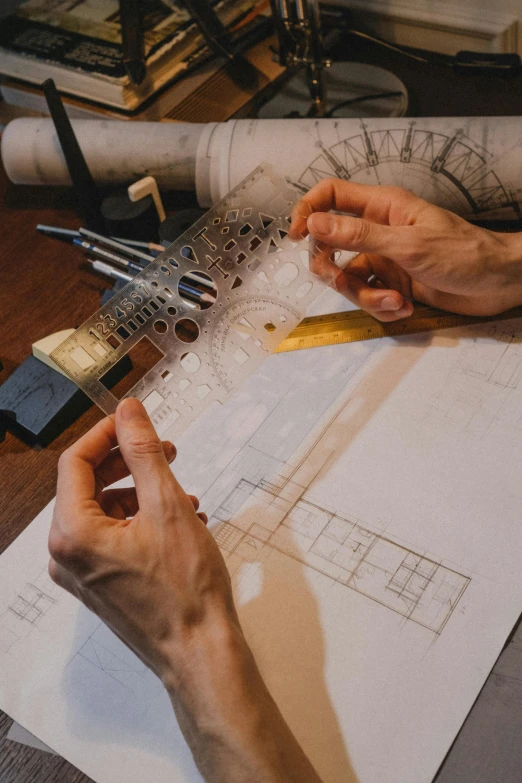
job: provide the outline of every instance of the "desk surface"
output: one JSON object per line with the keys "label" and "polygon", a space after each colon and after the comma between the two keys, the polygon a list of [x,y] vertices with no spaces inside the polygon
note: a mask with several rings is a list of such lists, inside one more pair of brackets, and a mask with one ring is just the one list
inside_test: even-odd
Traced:
{"label": "desk surface", "polygon": [[[96,310],[107,283],[88,272],[80,250],[36,234],[34,226],[40,223],[76,228],[78,221],[70,191],[63,189],[15,187],[8,184],[4,173],[0,170],[0,307],[3,337],[0,356],[4,366],[0,374],[0,384],[30,353],[32,343],[50,333],[79,324]],[[522,631],[503,653],[453,747],[438,778],[439,783],[490,783],[519,781],[522,764],[522,746],[518,739],[522,708]],[[360,40],[352,39],[346,49],[352,58],[394,69],[410,90],[410,113],[418,116],[519,114],[522,103],[522,80],[510,81],[457,77],[446,67],[421,64],[371,46],[362,47]],[[8,434],[0,449],[2,507],[0,511],[0,552],[5,549],[54,495],[56,466],[59,454],[102,417],[101,411],[92,407],[45,450],[35,451]],[[12,720],[0,712],[0,780],[4,783],[88,783],[89,779],[62,759],[4,740]],[[502,720],[498,719],[498,706],[501,701],[510,702]],[[476,762],[473,774],[469,777],[469,759],[472,754]],[[513,681],[519,684],[514,692],[510,686]]]}

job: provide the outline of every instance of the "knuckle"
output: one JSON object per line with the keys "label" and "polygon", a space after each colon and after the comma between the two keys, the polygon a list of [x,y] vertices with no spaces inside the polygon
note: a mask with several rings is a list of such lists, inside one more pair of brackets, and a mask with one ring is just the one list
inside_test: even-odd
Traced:
{"label": "knuckle", "polygon": [[417,200],[419,197],[412,193],[411,191],[404,187],[396,186],[391,186],[387,188],[389,196],[393,199],[399,201],[408,201]]}
{"label": "knuckle", "polygon": [[73,547],[71,543],[70,538],[59,531],[51,530],[48,541],[48,547],[51,557],[58,563],[67,561],[73,552]]}
{"label": "knuckle", "polygon": [[333,177],[329,177],[324,180],[317,186],[322,185],[322,187],[327,189],[331,189],[339,185],[343,181],[338,178]]}
{"label": "knuckle", "polygon": [[55,559],[51,557],[48,566],[48,570],[49,576],[54,583],[62,587],[61,572],[59,566]]}
{"label": "knuckle", "polygon": [[73,534],[51,529],[48,541],[48,547],[50,555],[58,564],[68,566],[81,563],[85,560],[90,549],[90,545],[88,541],[84,540],[83,536],[77,531]]}
{"label": "knuckle", "polygon": [[409,264],[413,265],[417,264],[425,257],[431,243],[430,242],[429,237],[419,235],[415,236],[409,233],[408,238],[404,240],[404,260]]}
{"label": "knuckle", "polygon": [[127,445],[128,449],[136,456],[140,457],[159,454],[163,454],[163,447],[161,442],[155,435],[146,433],[135,433],[128,438]]}
{"label": "knuckle", "polygon": [[354,243],[362,245],[368,241],[371,229],[371,224],[365,220],[359,219],[354,219],[350,221],[349,230],[349,237]]}
{"label": "knuckle", "polygon": [[71,449],[69,448],[63,452],[59,457],[58,462],[58,473],[69,470],[71,459]]}

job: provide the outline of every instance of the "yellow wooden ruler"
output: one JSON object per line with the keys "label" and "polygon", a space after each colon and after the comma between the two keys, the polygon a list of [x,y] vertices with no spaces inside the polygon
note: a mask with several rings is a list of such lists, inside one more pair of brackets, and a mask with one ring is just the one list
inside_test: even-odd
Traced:
{"label": "yellow wooden ruler", "polygon": [[455,327],[465,325],[522,317],[522,307],[515,308],[499,315],[482,317],[455,314],[417,303],[414,313],[409,318],[384,324],[361,310],[342,312],[305,318],[276,349],[276,353],[378,338],[389,336],[399,336]]}

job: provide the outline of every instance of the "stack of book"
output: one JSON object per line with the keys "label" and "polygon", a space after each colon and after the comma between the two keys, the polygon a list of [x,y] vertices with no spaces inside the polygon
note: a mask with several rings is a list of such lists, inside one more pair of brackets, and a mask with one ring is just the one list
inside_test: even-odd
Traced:
{"label": "stack of book", "polygon": [[229,66],[225,67],[223,61],[211,56],[198,29],[179,0],[144,0],[144,27],[146,78],[140,86],[130,83],[123,64],[118,0],[78,0],[25,0],[16,12],[0,22],[0,92],[5,105],[16,114],[48,113],[40,85],[47,78],[54,78],[70,117],[108,116],[120,119],[205,121],[227,119],[262,89],[280,76],[283,70],[273,61],[269,42],[258,40],[267,35],[263,6],[253,0],[219,0],[214,6],[223,23],[230,28],[241,26],[257,42],[244,54],[258,72],[257,84],[246,86],[235,80]]}

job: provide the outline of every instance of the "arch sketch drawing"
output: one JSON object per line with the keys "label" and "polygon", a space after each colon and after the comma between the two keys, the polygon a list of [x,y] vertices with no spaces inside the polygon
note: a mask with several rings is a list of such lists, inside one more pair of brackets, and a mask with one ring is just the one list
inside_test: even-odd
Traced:
{"label": "arch sketch drawing", "polygon": [[442,191],[446,207],[456,212],[484,216],[501,213],[505,218],[521,218],[520,202],[510,185],[502,183],[491,164],[492,154],[479,146],[465,134],[463,128],[457,128],[451,133],[436,132],[422,128],[422,121],[410,120],[405,128],[373,129],[370,122],[361,121],[359,132],[328,146],[319,137],[316,143],[318,153],[301,175],[297,184],[304,192],[325,177],[336,177],[347,180],[354,178],[360,183],[365,176],[371,184],[400,185],[429,200],[440,201],[432,191]]}

